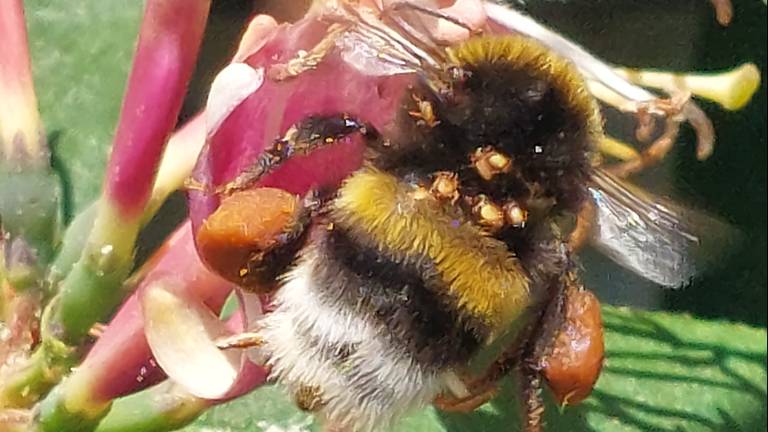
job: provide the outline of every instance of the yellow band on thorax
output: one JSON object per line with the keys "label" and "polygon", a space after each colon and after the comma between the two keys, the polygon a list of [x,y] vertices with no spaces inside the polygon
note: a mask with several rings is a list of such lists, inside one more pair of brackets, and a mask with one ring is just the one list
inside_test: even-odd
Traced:
{"label": "yellow band on thorax", "polygon": [[450,212],[432,197],[414,194],[416,187],[400,182],[392,175],[366,168],[357,172],[344,183],[334,204],[333,215],[336,223],[352,232],[369,238],[380,250],[398,255],[423,256],[431,260],[447,288],[450,297],[456,301],[458,308],[486,324],[494,335],[501,333],[524,312],[531,301],[527,278],[519,262],[508,250],[505,244],[499,240],[485,235],[474,226],[451,217]]}

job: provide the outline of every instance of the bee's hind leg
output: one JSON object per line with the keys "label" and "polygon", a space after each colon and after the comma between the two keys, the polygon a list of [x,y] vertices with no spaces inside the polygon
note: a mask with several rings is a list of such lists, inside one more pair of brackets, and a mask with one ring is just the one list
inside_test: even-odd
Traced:
{"label": "bee's hind leg", "polygon": [[449,412],[458,412],[465,413],[473,411],[492,399],[497,394],[498,388],[495,382],[476,382],[474,383],[464,383],[468,393],[467,395],[459,396],[440,394],[433,401],[433,405],[442,411]]}
{"label": "bee's hind leg", "polygon": [[588,241],[591,237],[595,222],[596,214],[596,210],[594,202],[588,199],[583,203],[576,216],[576,222],[573,230],[568,237],[567,246],[572,253],[580,250]]}
{"label": "bee's hind leg", "polygon": [[521,398],[523,427],[524,432],[540,432],[543,427],[543,416],[545,409],[542,395],[543,375],[545,360],[552,350],[557,333],[565,321],[566,306],[567,300],[566,295],[567,281],[570,275],[566,274],[554,283],[553,290],[549,304],[531,332],[528,341],[522,349],[520,356],[515,368],[517,375]]}
{"label": "bee's hind leg", "polygon": [[[552,290],[549,302],[541,315],[489,366],[481,377],[471,382],[468,387],[473,394],[468,398],[456,399],[450,407],[466,407],[472,409],[477,408],[495,395],[496,383],[505,376],[511,373],[516,373],[522,411],[522,422],[525,432],[541,432],[543,425],[544,402],[541,395],[543,382],[544,361],[551,352],[556,335],[564,322],[567,302],[566,290],[573,275],[567,273],[553,283]],[[488,399],[482,400],[479,395],[486,395]],[[483,394],[481,390],[487,390],[488,394]]]}

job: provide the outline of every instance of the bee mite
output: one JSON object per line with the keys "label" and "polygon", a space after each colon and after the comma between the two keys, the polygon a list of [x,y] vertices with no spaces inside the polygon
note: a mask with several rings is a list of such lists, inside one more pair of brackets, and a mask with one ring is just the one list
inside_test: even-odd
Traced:
{"label": "bee mite", "polygon": [[418,187],[412,192],[412,196],[414,200],[422,200],[427,199],[430,195],[430,191],[423,187]]}
{"label": "bee mite", "polygon": [[434,175],[434,180],[430,189],[430,191],[437,199],[450,199],[453,203],[459,198],[458,188],[459,184],[458,177],[455,173],[443,171],[444,172],[439,172]]}
{"label": "bee mite", "polygon": [[418,119],[418,123],[421,123],[431,128],[436,126],[440,123],[437,119],[435,113],[433,104],[420,98],[417,94],[412,94],[412,99],[416,102],[418,111],[410,111],[408,114],[417,119]]}
{"label": "bee mite", "polygon": [[485,180],[490,180],[497,174],[510,172],[512,163],[510,158],[488,146],[488,147],[477,149],[473,155],[471,156],[472,162],[479,175]]}
{"label": "bee mite", "polygon": [[322,397],[322,392],[319,387],[308,385],[300,385],[293,395],[294,402],[299,409],[306,412],[314,412],[325,406]]}
{"label": "bee mite", "polygon": [[510,201],[504,205],[503,209],[506,222],[510,225],[520,228],[525,226],[527,220],[528,214],[527,210],[523,209],[516,201]]}
{"label": "bee mite", "polygon": [[505,218],[504,213],[501,207],[494,203],[485,195],[479,195],[476,199],[472,211],[474,215],[478,218],[478,223],[483,226],[495,230],[502,228],[505,223]]}

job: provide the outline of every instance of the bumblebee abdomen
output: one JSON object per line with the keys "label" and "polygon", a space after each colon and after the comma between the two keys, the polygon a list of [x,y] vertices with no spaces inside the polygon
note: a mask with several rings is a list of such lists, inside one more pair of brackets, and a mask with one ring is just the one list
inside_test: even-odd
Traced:
{"label": "bumblebee abdomen", "polygon": [[527,314],[537,300],[537,293],[530,293],[526,273],[502,241],[485,235],[473,225],[450,216],[450,209],[433,199],[419,195],[414,187],[385,173],[365,168],[349,177],[326,213],[312,228],[308,245],[276,295],[276,310],[264,318],[262,331],[273,376],[293,392],[302,406],[311,407],[335,426],[359,432],[385,428],[408,411],[429,404],[445,387],[445,378],[466,365],[480,349]]}
{"label": "bumblebee abdomen", "polygon": [[273,376],[297,398],[305,408],[314,410],[317,415],[341,430],[351,430],[363,432],[388,429],[399,418],[411,410],[428,405],[442,387],[440,370],[417,363],[384,333],[367,315],[354,308],[340,308],[326,299],[323,293],[334,287],[320,287],[313,269],[322,264],[314,252],[308,252],[288,277],[276,296],[277,309],[262,321],[262,333],[266,342],[264,349],[268,354]]}

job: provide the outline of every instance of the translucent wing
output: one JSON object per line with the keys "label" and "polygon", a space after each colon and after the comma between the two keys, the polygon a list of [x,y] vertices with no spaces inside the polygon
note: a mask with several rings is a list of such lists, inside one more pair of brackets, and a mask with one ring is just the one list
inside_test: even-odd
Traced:
{"label": "translucent wing", "polygon": [[686,284],[710,262],[729,248],[737,237],[735,230],[728,225],[708,215],[675,205],[627,184],[600,170],[595,170],[589,190],[595,205],[595,224],[593,230],[592,245],[601,252],[620,265],[648,279],[666,287],[675,288]]}

